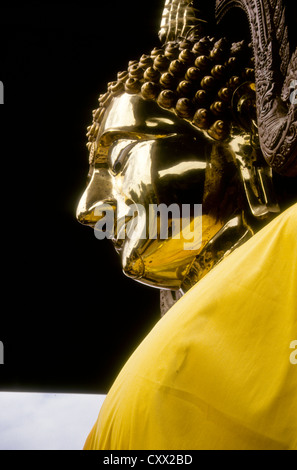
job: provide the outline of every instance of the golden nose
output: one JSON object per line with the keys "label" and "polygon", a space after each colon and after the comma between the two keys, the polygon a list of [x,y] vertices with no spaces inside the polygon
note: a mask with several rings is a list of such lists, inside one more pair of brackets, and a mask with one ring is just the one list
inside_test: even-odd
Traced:
{"label": "golden nose", "polygon": [[106,206],[110,207],[116,213],[116,202],[113,200],[107,199],[97,202],[91,206],[86,205],[84,194],[81,199],[77,208],[76,217],[78,221],[83,225],[90,226],[91,228],[95,228],[96,223],[103,218],[106,211]]}
{"label": "golden nose", "polygon": [[99,207],[104,204],[110,203],[113,207],[115,203],[112,199],[112,183],[110,175],[104,167],[93,171],[92,177],[86,189],[79,202],[76,213],[76,218],[81,224],[90,226],[93,228],[101,217]]}

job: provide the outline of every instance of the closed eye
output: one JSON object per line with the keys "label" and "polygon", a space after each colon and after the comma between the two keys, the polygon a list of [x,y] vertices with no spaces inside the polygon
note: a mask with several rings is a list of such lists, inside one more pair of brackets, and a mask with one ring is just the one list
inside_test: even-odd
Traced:
{"label": "closed eye", "polygon": [[109,166],[113,175],[116,175],[120,173],[124,167],[126,161],[128,157],[131,150],[138,141],[139,140],[132,140],[124,139],[122,140],[118,140],[113,143],[109,150],[109,157],[108,155],[109,162]]}

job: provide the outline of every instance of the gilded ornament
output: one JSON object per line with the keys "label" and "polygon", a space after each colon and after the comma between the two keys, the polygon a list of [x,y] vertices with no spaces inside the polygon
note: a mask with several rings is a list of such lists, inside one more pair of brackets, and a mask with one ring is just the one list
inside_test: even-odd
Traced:
{"label": "gilded ornament", "polygon": [[193,124],[199,128],[202,129],[208,129],[208,128],[210,121],[210,114],[208,110],[204,108],[200,108],[202,109],[198,109],[195,114],[193,120]]}
{"label": "gilded ornament", "polygon": [[136,66],[134,65],[138,65],[138,61],[136,60],[132,60],[128,62],[128,71],[130,72],[131,67]]}
{"label": "gilded ornament", "polygon": [[186,119],[191,119],[193,115],[193,106],[191,100],[187,98],[180,98],[177,102],[175,108],[178,116],[183,118]]}
{"label": "gilded ornament", "polygon": [[104,107],[98,107],[100,108],[96,109],[93,115],[93,117],[94,121],[99,122],[100,122],[101,118],[104,113],[105,109]]}
{"label": "gilded ornament", "polygon": [[125,84],[125,91],[130,94],[135,94],[139,92],[141,88],[141,84],[139,80],[134,78],[128,78],[128,79]]}
{"label": "gilded ornament", "polygon": [[231,56],[225,61],[225,65],[228,70],[232,72],[239,64],[239,59],[237,57],[233,56]]}
{"label": "gilded ornament", "polygon": [[171,60],[177,59],[177,58],[179,54],[179,46],[175,43],[170,43],[166,45],[165,50],[165,56],[169,58]]}
{"label": "gilded ornament", "polygon": [[89,152],[90,152],[91,148],[93,144],[93,143],[89,141],[90,142],[87,142],[86,146]]}
{"label": "gilded ornament", "polygon": [[228,52],[230,53],[230,47],[228,42],[225,38],[221,38],[215,43],[213,48],[210,53],[210,58],[214,60],[219,60],[227,56]]}
{"label": "gilded ornament", "polygon": [[218,92],[218,97],[223,101],[228,102],[230,101],[232,96],[232,92],[230,88],[226,87],[222,87]]}
{"label": "gilded ornament", "polygon": [[201,88],[207,91],[208,90],[213,90],[217,84],[217,81],[213,76],[207,75],[202,79],[201,84]]}
{"label": "gilded ornament", "polygon": [[209,99],[209,96],[206,90],[202,90],[200,89],[196,92],[194,101],[198,108],[203,107],[205,107]]}
{"label": "gilded ornament", "polygon": [[192,49],[195,54],[202,55],[207,55],[209,52],[212,46],[212,44],[208,37],[204,37],[194,44],[193,49]]}
{"label": "gilded ornament", "polygon": [[209,70],[211,66],[211,62],[208,56],[204,55],[200,55],[202,56],[198,56],[195,60],[195,66],[202,71],[204,71]]}
{"label": "gilded ornament", "polygon": [[151,52],[151,58],[153,58],[153,59],[157,57],[159,55],[164,53],[163,49],[155,47]]}
{"label": "gilded ornament", "polygon": [[140,59],[139,62],[139,66],[145,69],[153,65],[154,61],[154,59],[150,56],[146,54],[143,54]]}
{"label": "gilded ornament", "polygon": [[174,59],[170,64],[169,68],[169,72],[178,77],[178,76],[182,76],[185,74],[186,68],[184,63],[177,59]]}
{"label": "gilded ornament", "polygon": [[243,75],[245,80],[250,81],[254,81],[255,79],[255,72],[253,68],[245,68]]}
{"label": "gilded ornament", "polygon": [[158,104],[163,107],[168,109],[174,107],[177,100],[177,96],[175,92],[167,89],[168,90],[164,90],[159,94],[158,99]]}
{"label": "gilded ornament", "polygon": [[160,83],[162,87],[166,88],[171,89],[175,88],[177,84],[177,78],[172,75],[172,73],[168,72],[164,72],[166,73],[163,73],[160,79]]}
{"label": "gilded ornament", "polygon": [[225,111],[226,113],[226,104],[221,101],[215,101],[217,102],[212,103],[210,107],[210,111],[216,116],[222,115]]}
{"label": "gilded ornament", "polygon": [[154,82],[147,82],[142,85],[141,90],[142,97],[147,100],[155,100],[158,96],[160,90],[159,85]]}
{"label": "gilded ornament", "polygon": [[230,51],[231,55],[240,55],[246,48],[246,43],[243,39],[242,41],[233,43],[230,48]]}
{"label": "gilded ornament", "polygon": [[214,78],[221,79],[226,75],[226,67],[223,65],[216,64],[211,70],[211,74]]}
{"label": "gilded ornament", "polygon": [[160,72],[153,67],[150,67],[146,69],[144,73],[144,79],[148,81],[155,82],[159,82],[160,76]]}
{"label": "gilded ornament", "polygon": [[100,95],[99,100],[100,105],[103,107],[107,107],[110,103],[112,99],[112,96],[110,92],[108,92],[103,95]]}
{"label": "gilded ornament", "polygon": [[123,82],[125,82],[127,79],[129,75],[128,71],[120,71],[122,72],[118,72],[117,77],[118,81]]}
{"label": "gilded ornament", "polygon": [[195,54],[188,49],[185,49],[181,51],[178,58],[183,64],[190,65],[194,63],[195,58]]}
{"label": "gilded ornament", "polygon": [[98,123],[93,123],[91,127],[90,125],[88,128],[88,131],[87,136],[91,138],[91,139],[95,139],[96,138],[98,133],[99,127]]}
{"label": "gilded ornament", "polygon": [[216,140],[223,140],[228,136],[230,128],[229,129],[229,124],[225,121],[221,120],[217,120],[210,128],[208,132],[211,137]]}
{"label": "gilded ornament", "polygon": [[161,72],[167,71],[168,68],[170,64],[170,60],[165,55],[161,54],[159,54],[155,59],[153,63],[154,68]]}
{"label": "gilded ornament", "polygon": [[99,103],[101,104],[103,103],[109,98],[110,94],[109,92],[104,93],[106,94],[101,94],[98,99]]}
{"label": "gilded ornament", "polygon": [[200,69],[196,67],[190,67],[187,71],[185,76],[186,80],[187,80],[191,81],[196,82],[203,77],[200,75],[202,75]]}
{"label": "gilded ornament", "polygon": [[228,86],[233,90],[238,87],[241,83],[241,81],[240,77],[236,76],[232,76],[228,81]]}
{"label": "gilded ornament", "polygon": [[177,92],[180,96],[189,97],[192,95],[193,95],[194,89],[193,83],[187,80],[184,80],[180,82],[177,88]]}
{"label": "gilded ornament", "polygon": [[181,39],[181,41],[179,43],[179,49],[182,50],[187,50],[192,49],[192,41],[185,39]]}
{"label": "gilded ornament", "polygon": [[120,81],[116,81],[118,82],[114,82],[114,84],[110,87],[110,91],[113,96],[115,96],[123,92],[124,90],[124,83]]}
{"label": "gilded ornament", "polygon": [[143,68],[139,66],[138,61],[137,63],[132,65],[129,69],[129,76],[130,78],[141,79],[143,76],[144,72]]}

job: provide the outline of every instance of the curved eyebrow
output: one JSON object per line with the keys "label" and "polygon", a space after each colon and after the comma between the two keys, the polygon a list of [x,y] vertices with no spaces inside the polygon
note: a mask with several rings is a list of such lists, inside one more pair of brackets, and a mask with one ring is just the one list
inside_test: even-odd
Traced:
{"label": "curved eyebrow", "polygon": [[135,140],[150,139],[156,139],[169,136],[178,135],[178,133],[172,129],[162,129],[158,122],[155,125],[155,120],[152,118],[153,125],[138,126],[133,129],[126,127],[122,127],[106,129],[101,135],[98,142],[105,146],[109,146],[115,141],[121,139],[131,139]]}
{"label": "curved eyebrow", "polygon": [[155,140],[159,139],[179,135],[175,132],[150,133],[146,132],[132,131],[126,128],[122,128],[114,129],[106,129],[102,134],[96,144],[96,149],[90,161],[90,165],[95,163],[104,166],[108,165],[108,155],[110,146],[118,140],[133,140],[137,141],[146,140]]}
{"label": "curved eyebrow", "polygon": [[149,138],[143,134],[141,134],[134,132],[128,132],[116,130],[110,130],[112,129],[104,131],[100,138],[95,144],[96,148],[90,160],[90,165],[94,164],[98,164],[102,166],[108,166],[108,158],[109,150],[110,146],[118,140],[140,140],[144,138]]}
{"label": "curved eyebrow", "polygon": [[[110,146],[117,140],[123,139],[127,139],[131,138],[132,133],[126,133],[113,130],[105,130],[97,141],[93,143],[93,149],[90,153],[89,158],[89,165],[91,166],[95,164],[99,165],[103,167],[108,167],[108,155]],[[133,138],[135,139],[135,135]]]}
{"label": "curved eyebrow", "polygon": [[100,127],[96,143],[94,145],[93,155],[90,154],[90,161],[105,164],[108,152],[108,148],[116,139],[134,139],[138,140],[145,139],[154,139],[181,134],[185,136],[190,135],[197,135],[198,130],[190,124],[170,111],[162,108],[153,101],[146,101],[142,98],[136,95],[129,95],[125,94],[115,97],[107,109],[102,121]]}

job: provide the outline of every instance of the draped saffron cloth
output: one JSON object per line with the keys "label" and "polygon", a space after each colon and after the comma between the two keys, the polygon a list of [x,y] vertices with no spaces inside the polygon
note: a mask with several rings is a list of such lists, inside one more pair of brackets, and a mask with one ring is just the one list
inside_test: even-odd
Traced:
{"label": "draped saffron cloth", "polygon": [[297,203],[280,215],[241,247],[231,254],[182,297],[156,325],[132,355],[116,379],[105,400],[97,420],[86,441],[84,449],[120,450],[188,450],[192,449],[228,450],[268,450],[297,449],[297,366],[292,360],[292,342],[297,341]]}

